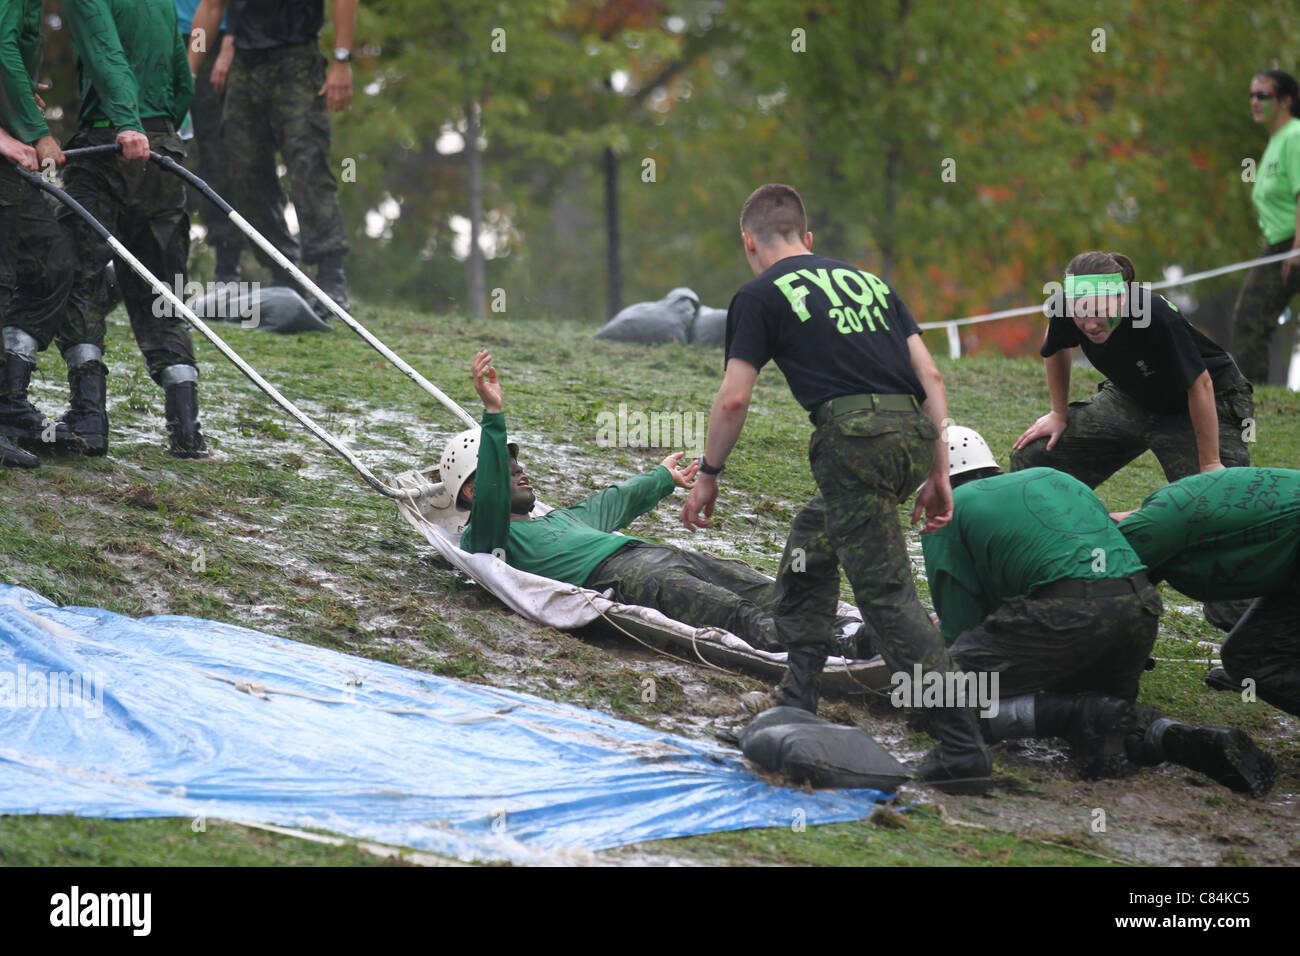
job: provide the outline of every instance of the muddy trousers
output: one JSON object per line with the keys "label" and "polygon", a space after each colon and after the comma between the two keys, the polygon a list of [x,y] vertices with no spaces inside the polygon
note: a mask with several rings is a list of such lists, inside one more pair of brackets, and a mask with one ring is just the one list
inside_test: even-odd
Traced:
{"label": "muddy trousers", "polygon": [[[68,192],[125,245],[159,280],[175,289],[184,289],[189,247],[189,217],[185,207],[186,193],[183,181],[152,163],[123,162],[113,154],[71,159],[64,174]],[[85,343],[103,350],[107,313],[101,275],[113,252],[71,209],[60,209],[59,219],[74,237],[77,259],[75,281],[55,340],[61,351]],[[124,262],[115,268],[133,331],[153,381],[163,386],[162,372],[171,365],[195,366],[191,335],[185,320]],[[181,142],[164,120],[145,120],[151,149],[179,160],[185,156]],[[113,143],[117,137],[113,129],[80,130],[69,142],[69,148]]]}
{"label": "muddy trousers", "polygon": [[1224,668],[1234,682],[1252,679],[1259,698],[1294,715],[1300,716],[1300,585],[1290,591],[1261,597],[1252,602],[1232,629],[1222,646],[1221,655]]}
{"label": "muddy trousers", "polygon": [[1054,582],[1028,596],[1007,599],[979,625],[960,634],[949,650],[957,670],[998,674],[998,696],[1007,698],[1044,691],[1065,694],[1092,692],[1132,701],[1138,696],[1139,681],[1155,641],[1162,604],[1155,589],[1142,574],[1133,578]]}
{"label": "muddy trousers", "polygon": [[669,617],[693,627],[720,627],[742,638],[758,649],[780,651],[771,610],[773,581],[744,563],[665,545],[633,541],[600,563],[583,586],[601,592],[612,588],[617,602],[653,607]]}
{"label": "muddy trousers", "polygon": [[[56,220],[50,199],[41,191],[22,179],[8,161],[0,163],[0,319],[5,327],[22,331],[22,345],[34,342],[35,350],[45,350],[53,339],[64,305],[72,285],[74,261],[71,240]],[[20,349],[24,361],[34,365],[37,356],[29,347]]]}
{"label": "muddy trousers", "polygon": [[[1276,338],[1286,342],[1292,341],[1291,335],[1279,335],[1277,319],[1300,289],[1300,260],[1293,260],[1288,282],[1282,279],[1282,261],[1256,266],[1249,271],[1236,301],[1232,320],[1233,336],[1232,351],[1244,375],[1254,382],[1268,383],[1271,349]],[[1261,257],[1292,249],[1293,237],[1278,243],[1267,245],[1259,251]]]}
{"label": "muddy trousers", "polygon": [[784,646],[810,645],[829,649],[839,595],[841,564],[852,587],[856,605],[875,634],[874,647],[893,670],[909,671],[919,662],[925,670],[948,671],[952,666],[943,640],[919,601],[898,508],[926,478],[932,465],[937,428],[920,412],[862,410],[836,417],[817,427],[810,443],[809,460],[820,492],[797,513],[789,535],[775,589],[778,634]]}
{"label": "muddy trousers", "polygon": [[[1106,379],[1095,394],[1068,406],[1066,430],[1051,451],[1046,450],[1047,438],[1037,439],[1011,455],[1010,471],[1047,466],[1064,472],[1094,488],[1149,449],[1156,456],[1169,483],[1200,472],[1196,436],[1188,413],[1160,414],[1146,410]],[[1254,418],[1253,388],[1243,379],[1220,390],[1216,387],[1215,403],[1217,411],[1221,462],[1227,467],[1250,465],[1249,451],[1244,437],[1250,432],[1245,422]]]}

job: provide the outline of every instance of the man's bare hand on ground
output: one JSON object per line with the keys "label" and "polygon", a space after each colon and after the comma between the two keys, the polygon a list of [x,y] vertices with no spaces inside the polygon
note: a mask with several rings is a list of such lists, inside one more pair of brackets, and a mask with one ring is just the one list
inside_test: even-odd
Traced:
{"label": "man's bare hand on ground", "polygon": [[694,460],[684,469],[679,467],[680,459],[684,456],[685,452],[676,452],[666,457],[660,464],[668,470],[677,486],[690,490],[694,487],[699,465],[698,460]]}
{"label": "man's bare hand on ground", "polygon": [[486,413],[500,413],[503,408],[503,397],[496,370],[491,367],[492,356],[484,349],[478,353],[471,364],[471,373],[475,390],[483,402]]}

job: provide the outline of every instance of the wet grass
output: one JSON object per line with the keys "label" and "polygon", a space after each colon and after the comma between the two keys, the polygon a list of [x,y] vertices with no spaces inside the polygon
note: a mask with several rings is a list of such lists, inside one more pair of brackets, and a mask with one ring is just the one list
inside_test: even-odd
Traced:
{"label": "wet grass", "polygon": [[[163,454],[162,394],[145,375],[124,316],[118,312],[110,328],[111,459],[51,458],[34,474],[0,469],[0,580],[30,588],[61,604],[95,605],[128,615],[194,614],[459,679],[504,686],[596,709],[662,729],[705,735],[744,724],[736,696],[765,686],[757,680],[674,665],[621,641],[573,637],[525,623],[433,555],[386,500],[280,411],[204,342],[198,341],[204,433],[227,457],[220,463],[177,462]],[[479,347],[491,348],[502,377],[508,424],[539,496],[560,505],[657,464],[672,448],[610,447],[602,439],[600,414],[628,411],[707,413],[721,374],[721,352],[683,346],[639,347],[593,340],[594,326],[575,322],[439,317],[362,307],[357,316],[477,418],[467,362]],[[926,808],[911,810],[902,829],[867,823],[714,835],[653,845],[648,852],[728,863],[1074,863],[1125,857],[1149,845],[1090,831],[1082,806],[1115,805],[1143,786],[1186,795],[1177,820],[1212,844],[1224,800],[1245,830],[1267,831],[1275,811],[1211,787],[1188,788],[1183,777],[1154,774],[1097,788],[1075,786],[1057,764],[1010,752],[998,758],[999,799],[956,801],[954,812],[977,818],[987,829],[956,826]],[[219,333],[381,476],[434,462],[459,423],[348,331],[285,337],[220,324]],[[744,434],[728,465],[714,529],[691,536],[676,521],[681,494],[635,525],[637,535],[739,556],[768,573],[776,569],[793,512],[815,491],[805,455],[810,426],[775,367],[761,374]],[[1263,739],[1284,768],[1279,791],[1300,789],[1300,755],[1292,721],[1267,705],[1210,691],[1200,683],[1210,651],[1195,644],[1220,638],[1184,597],[1165,589],[1167,607],[1155,656],[1172,659],[1144,677],[1142,700],[1187,720],[1238,725]],[[953,362],[940,359],[954,420],[977,427],[1003,459],[1013,439],[1048,407],[1040,363],[979,357]],[[1300,396],[1260,389],[1255,463],[1288,467],[1300,462]],[[49,860],[84,843],[88,820],[0,819],[0,860],[25,844]],[[185,835],[152,850],[158,820],[96,825],[154,835],[107,839],[98,863],[154,863],[204,852]],[[1131,508],[1164,480],[1149,454],[1098,489],[1112,511]],[[923,748],[926,742],[853,702],[838,702],[827,713],[899,736],[906,747]],[[33,392],[45,411],[56,414],[65,400],[59,359],[46,355]],[[231,835],[233,860],[295,862],[286,845]],[[1097,375],[1076,369],[1074,396],[1096,385]],[[1273,847],[1264,858],[1277,862],[1286,852]]]}

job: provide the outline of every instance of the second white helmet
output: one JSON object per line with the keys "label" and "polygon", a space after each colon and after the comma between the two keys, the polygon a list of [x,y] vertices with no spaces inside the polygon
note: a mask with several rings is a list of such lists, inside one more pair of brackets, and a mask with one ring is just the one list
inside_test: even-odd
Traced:
{"label": "second white helmet", "polygon": [[947,429],[947,437],[950,463],[949,470],[950,477],[968,472],[991,467],[999,467],[987,443],[979,433],[969,427],[949,425]]}

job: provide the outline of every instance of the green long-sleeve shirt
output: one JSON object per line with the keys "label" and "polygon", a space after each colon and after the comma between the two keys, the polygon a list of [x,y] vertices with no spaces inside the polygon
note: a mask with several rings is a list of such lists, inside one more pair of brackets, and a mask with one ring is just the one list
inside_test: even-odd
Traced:
{"label": "green long-sleeve shirt", "polygon": [[78,122],[81,128],[102,126],[144,132],[143,120],[164,117],[178,127],[183,121],[195,91],[173,0],[65,0],[63,7],[75,47],[82,105]]}
{"label": "green long-sleeve shirt", "polygon": [[16,138],[29,144],[51,134],[34,97],[36,91],[35,78],[39,64],[41,29],[42,0],[4,0],[0,5],[0,122]]}
{"label": "green long-sleeve shirt", "polygon": [[502,548],[506,562],[521,570],[580,586],[584,585],[598,565],[616,551],[638,538],[611,534],[655,507],[676,486],[670,473],[663,466],[610,487],[570,507],[554,510],[539,518],[512,521],[510,507],[511,480],[504,413],[484,413],[470,521],[461,539],[461,549],[471,552],[491,552]]}
{"label": "green long-sleeve shirt", "polygon": [[970,482],[954,489],[954,517],[944,528],[921,537],[927,577],[944,638],[949,643],[992,613],[1006,599],[1023,596],[1057,580],[1126,578],[1144,569],[1140,558],[1109,518],[1105,505],[1088,486],[1061,471],[1039,467]]}
{"label": "green long-sleeve shirt", "polygon": [[1283,591],[1294,581],[1300,556],[1300,470],[1236,467],[1187,477],[1150,493],[1140,509],[1120,523],[1119,529],[1158,579],[1167,580],[1172,586],[1197,601],[1239,600]]}

